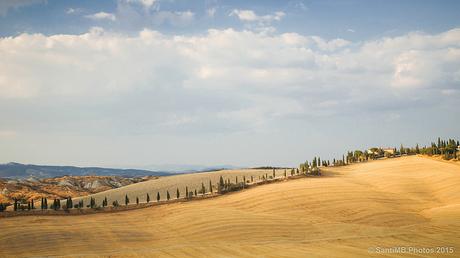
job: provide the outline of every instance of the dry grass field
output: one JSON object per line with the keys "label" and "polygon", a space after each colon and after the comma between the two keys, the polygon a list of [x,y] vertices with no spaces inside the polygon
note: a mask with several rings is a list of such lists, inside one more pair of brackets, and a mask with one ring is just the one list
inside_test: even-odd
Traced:
{"label": "dry grass field", "polygon": [[[84,203],[86,206],[90,201],[90,197],[94,197],[98,206],[106,196],[110,205],[116,199],[120,205],[124,205],[125,201],[125,195],[127,194],[131,204],[135,202],[136,197],[138,197],[141,203],[146,202],[146,194],[149,193],[151,201],[156,201],[157,194],[159,191],[161,200],[166,200],[166,191],[169,191],[171,198],[175,200],[177,188],[179,189],[181,198],[185,196],[186,187],[188,187],[189,191],[200,190],[203,182],[207,192],[209,189],[210,180],[213,186],[213,190],[217,191],[217,185],[221,176],[225,179],[230,179],[233,184],[238,176],[238,181],[242,183],[244,175],[248,181],[253,175],[254,182],[264,175],[273,176],[273,169],[236,169],[232,170],[224,170],[200,173],[195,173],[161,177],[160,178],[105,191],[83,197]],[[285,169],[275,169],[275,175],[277,178],[284,177],[284,173]],[[75,204],[81,198],[75,198],[74,200]],[[290,174],[290,169],[287,169],[287,173]]]}
{"label": "dry grass field", "polygon": [[370,257],[398,257],[402,254],[378,254],[374,252],[380,247],[407,246],[434,248],[444,246],[455,248],[453,254],[417,254],[411,257],[460,257],[460,165],[414,156],[329,169],[324,177],[301,179],[266,185],[210,199],[181,203],[176,203],[123,212],[77,216],[65,216],[17,217],[0,219],[0,257],[36,256],[127,257]]}

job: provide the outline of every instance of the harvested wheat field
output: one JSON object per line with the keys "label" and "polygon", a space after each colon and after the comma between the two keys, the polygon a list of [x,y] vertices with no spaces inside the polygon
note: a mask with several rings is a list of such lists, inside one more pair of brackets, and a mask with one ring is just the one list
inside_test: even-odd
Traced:
{"label": "harvested wheat field", "polygon": [[[210,172],[183,174],[179,175],[167,176],[130,185],[93,194],[82,198],[85,204],[89,204],[91,196],[95,199],[99,205],[105,197],[110,205],[115,200],[124,205],[126,194],[133,204],[137,196],[141,203],[145,203],[147,194],[149,194],[151,199],[156,201],[157,193],[160,193],[160,200],[166,201],[166,192],[169,191],[172,199],[176,199],[176,192],[178,188],[182,199],[185,195],[186,186],[191,191],[200,190],[203,184],[207,192],[209,191],[209,183],[211,183],[215,192],[217,189],[217,185],[221,176],[226,180],[229,179],[233,184],[238,179],[241,183],[245,178],[249,183],[252,175],[254,182],[261,181],[263,176],[273,176],[273,169],[235,169],[231,170],[222,170]],[[284,177],[285,170],[289,174],[291,169],[275,169],[275,177],[278,178]],[[79,197],[73,199],[76,203],[81,198]]]}
{"label": "harvested wheat field", "polygon": [[4,218],[0,220],[0,257],[25,256],[57,256],[166,257],[400,257],[398,253],[376,254],[380,247],[395,247],[399,246],[427,248],[451,247],[455,250],[449,254],[412,254],[421,257],[460,257],[460,166],[415,156],[411,156],[329,169],[325,176],[320,178],[307,178],[260,186],[251,189],[210,199],[164,205],[124,212],[78,216],[54,216]]}

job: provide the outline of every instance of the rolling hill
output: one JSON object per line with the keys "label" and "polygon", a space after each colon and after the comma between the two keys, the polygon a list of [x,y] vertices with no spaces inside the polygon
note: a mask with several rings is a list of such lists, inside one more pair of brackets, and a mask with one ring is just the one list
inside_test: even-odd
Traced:
{"label": "rolling hill", "polygon": [[39,165],[15,163],[13,162],[4,164],[0,164],[0,178],[27,178],[29,177],[46,178],[68,176],[85,176],[89,175],[106,176],[124,176],[131,177],[154,176],[167,176],[171,173],[146,170],[134,169],[119,169],[111,168],[89,167],[61,166]]}
{"label": "rolling hill", "polygon": [[[390,247],[434,248],[435,252],[443,250],[436,247],[453,247],[443,254],[435,253],[416,254],[423,257],[458,257],[460,250],[460,190],[460,165],[411,156],[326,169],[324,177],[307,178],[260,186],[239,192],[205,200],[171,204],[115,213],[103,213],[80,216],[33,216],[5,218],[1,219],[0,244],[0,257],[44,256],[179,257],[388,257],[401,257],[399,253],[378,253]],[[125,190],[137,186],[142,187],[146,182],[127,186]]]}
{"label": "rolling hill", "polygon": [[[234,169],[230,170],[222,170],[209,172],[185,174],[163,177],[156,179],[125,186],[119,188],[97,193],[83,197],[74,199],[76,202],[82,198],[85,204],[89,203],[91,197],[95,199],[99,205],[106,196],[109,204],[116,200],[121,204],[123,204],[127,194],[132,203],[137,196],[141,202],[146,202],[147,192],[152,200],[156,199],[157,193],[160,193],[161,200],[166,200],[166,191],[169,191],[172,198],[176,198],[176,192],[178,188],[181,196],[185,196],[186,187],[188,187],[189,191],[200,190],[203,183],[208,192],[210,180],[214,190],[217,190],[217,184],[221,176],[225,179],[229,179],[234,183],[237,177],[240,183],[245,177],[247,181],[251,179],[252,175],[254,180],[256,180],[263,176],[273,176],[273,169]],[[276,177],[284,176],[284,171],[290,171],[287,169],[276,169],[275,171]]]}

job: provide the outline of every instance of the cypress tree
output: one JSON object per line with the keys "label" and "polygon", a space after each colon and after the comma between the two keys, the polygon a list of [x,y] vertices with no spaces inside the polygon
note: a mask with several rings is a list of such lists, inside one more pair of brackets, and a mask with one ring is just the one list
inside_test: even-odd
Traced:
{"label": "cypress tree", "polygon": [[209,186],[210,192],[212,195],[213,192],[212,183],[210,179]]}
{"label": "cypress tree", "polygon": [[222,188],[224,187],[224,181],[222,176],[220,176],[219,183],[219,187]]}
{"label": "cypress tree", "polygon": [[34,201],[32,198],[31,203],[31,209],[35,209],[34,205]]}
{"label": "cypress tree", "polygon": [[16,211],[18,210],[18,203],[17,199],[14,199],[14,208],[13,206],[15,212]]}
{"label": "cypress tree", "polygon": [[176,194],[176,198],[179,199],[180,197],[180,193],[178,188],[177,187]]}
{"label": "cypress tree", "polygon": [[146,202],[149,203],[150,202],[150,198],[148,193],[147,192],[146,198]]}
{"label": "cypress tree", "polygon": [[108,202],[107,197],[104,197],[105,206],[108,206]]}
{"label": "cypress tree", "polygon": [[169,202],[170,199],[170,195],[168,190],[167,192],[167,199]]}
{"label": "cypress tree", "polygon": [[125,196],[125,205],[127,206],[129,203],[129,199],[127,193]]}
{"label": "cypress tree", "polygon": [[31,210],[31,205],[29,200],[28,203],[28,210]]}
{"label": "cypress tree", "polygon": [[203,181],[202,184],[202,191],[203,197],[206,191]]}
{"label": "cypress tree", "polygon": [[253,176],[251,174],[251,182],[253,182]]}
{"label": "cypress tree", "polygon": [[160,194],[161,193],[157,192],[157,202],[161,201],[160,200]]}
{"label": "cypress tree", "polygon": [[45,196],[44,201],[44,208],[47,209],[48,209],[47,199]]}
{"label": "cypress tree", "polygon": [[273,167],[273,179],[275,179],[275,169]]}
{"label": "cypress tree", "polygon": [[139,199],[140,198],[136,197],[136,205],[139,205]]}
{"label": "cypress tree", "polygon": [[41,201],[41,208],[43,211],[44,207],[44,201],[42,196]]}
{"label": "cypress tree", "polygon": [[196,197],[197,195],[197,190],[195,188],[194,193]]}

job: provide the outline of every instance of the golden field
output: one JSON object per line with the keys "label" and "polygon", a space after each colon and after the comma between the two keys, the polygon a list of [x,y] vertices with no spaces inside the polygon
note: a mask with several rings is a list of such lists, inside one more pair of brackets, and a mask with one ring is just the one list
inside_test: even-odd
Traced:
{"label": "golden field", "polygon": [[[254,181],[262,181],[261,177],[267,175],[268,177],[273,176],[273,169],[234,169],[230,170],[223,170],[208,172],[184,174],[170,176],[166,176],[142,182],[100,192],[83,197],[74,198],[75,203],[82,198],[85,205],[90,204],[90,197],[95,198],[97,204],[101,205],[103,199],[107,198],[109,204],[111,205],[113,201],[117,200],[120,205],[125,205],[125,197],[127,194],[131,204],[136,203],[136,197],[139,198],[140,203],[145,203],[147,194],[149,194],[151,201],[156,202],[157,194],[159,192],[161,201],[166,201],[166,193],[168,190],[172,199],[176,199],[176,192],[178,188],[180,193],[180,198],[186,197],[185,191],[187,186],[189,191],[199,191],[203,183],[208,193],[210,180],[213,187],[213,191],[217,191],[217,185],[221,176],[225,179],[229,179],[234,184],[238,176],[238,182],[242,182],[245,176],[246,181],[250,181],[252,175]],[[275,169],[275,178],[283,178],[285,170],[290,176],[290,169]]]}
{"label": "golden field", "polygon": [[453,247],[453,254],[416,254],[420,257],[460,257],[460,165],[413,156],[327,169],[323,178],[306,178],[259,186],[239,192],[209,199],[163,205],[115,213],[103,213],[79,216],[35,216],[4,218],[0,219],[0,257],[44,256],[121,257],[370,257],[398,257],[402,254],[376,254],[383,247],[395,247],[400,246],[426,248]]}

